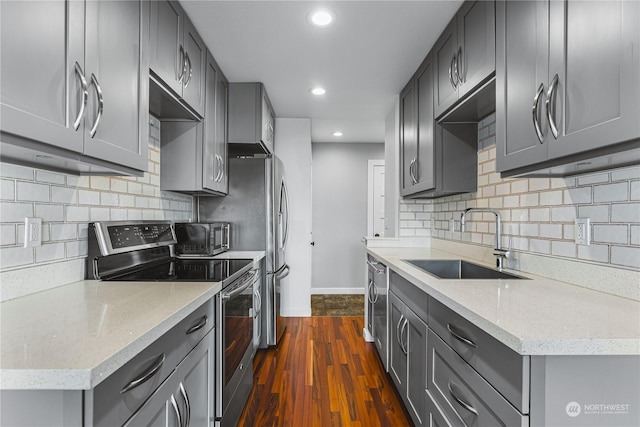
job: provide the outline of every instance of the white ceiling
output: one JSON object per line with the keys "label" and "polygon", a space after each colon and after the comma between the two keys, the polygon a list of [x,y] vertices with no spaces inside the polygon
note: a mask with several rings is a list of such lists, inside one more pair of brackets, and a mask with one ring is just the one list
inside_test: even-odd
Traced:
{"label": "white ceiling", "polygon": [[[311,118],[312,142],[384,142],[384,119],[393,107],[397,95],[433,45],[439,35],[461,4],[462,0],[433,1],[236,1],[181,0],[181,3],[228,79],[233,82],[259,81],[264,83],[277,116],[285,118]],[[326,28],[312,27],[307,21],[308,12],[318,7],[325,7],[334,11],[337,17],[336,22]],[[328,92],[320,97],[311,96],[308,89],[317,85],[324,87]],[[330,134],[338,129],[345,134],[338,139]]]}

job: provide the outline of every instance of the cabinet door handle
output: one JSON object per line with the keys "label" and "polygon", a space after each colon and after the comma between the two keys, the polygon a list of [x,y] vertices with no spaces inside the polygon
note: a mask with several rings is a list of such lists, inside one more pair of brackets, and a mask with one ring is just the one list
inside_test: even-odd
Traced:
{"label": "cabinet door handle", "polygon": [[186,335],[189,335],[201,329],[207,324],[208,317],[209,316],[205,315],[199,319],[198,323],[192,326],[186,331]]}
{"label": "cabinet door handle", "polygon": [[222,182],[222,180],[224,177],[224,160],[222,156],[218,155],[219,163],[219,175],[218,182]]}
{"label": "cabinet door handle", "polygon": [[458,332],[455,331],[455,326],[454,326],[449,323],[447,325],[447,330],[449,331],[453,338],[471,347],[476,348],[477,348],[477,345],[471,340],[470,339],[463,336]]}
{"label": "cabinet door handle", "polygon": [[547,94],[547,98],[545,103],[546,107],[547,116],[549,124],[553,137],[557,140],[559,133],[555,121],[555,101],[557,88],[559,80],[558,74],[556,73],[551,83]]}
{"label": "cabinet door handle", "polygon": [[76,118],[73,123],[74,130],[78,130],[85,112],[88,96],[88,87],[86,79],[83,71],[81,67],[77,61],[75,64],[75,71],[80,79],[82,91],[82,102],[78,113]]}
{"label": "cabinet door handle", "polygon": [[456,73],[459,84],[462,84],[464,79],[463,78],[463,68],[462,70],[463,62],[463,55],[462,46],[460,46],[458,50],[458,52],[456,60]]}
{"label": "cabinet door handle", "polygon": [[184,68],[185,66],[185,72],[188,72],[185,79],[184,88],[186,89],[188,86],[191,80],[192,76],[192,66],[190,58],[188,52],[185,51],[185,63]]}
{"label": "cabinet door handle", "polygon": [[95,74],[92,73],[91,77],[91,81],[95,88],[98,98],[98,111],[95,120],[94,124],[90,131],[90,138],[94,138],[98,128],[101,117],[103,113],[104,105],[103,93],[100,85]]}
{"label": "cabinet door handle", "polygon": [[141,385],[146,382],[151,378],[159,371],[163,364],[165,360],[165,354],[163,353],[159,356],[158,356],[151,366],[137,378],[131,381],[122,389],[120,393],[123,394]]}
{"label": "cabinet door handle", "polygon": [[455,74],[454,65],[457,61],[456,59],[456,55],[454,54],[450,63],[449,70],[448,68],[450,82],[454,90],[455,89],[457,88],[457,84],[454,78],[454,77],[458,78]]}
{"label": "cabinet door handle", "polygon": [[400,332],[401,338],[401,343],[401,347],[405,355],[408,355],[408,346],[404,339],[402,339],[402,338],[406,329],[407,333],[407,339],[408,337],[408,327],[407,329],[408,324],[408,320],[409,319],[405,318]]}
{"label": "cabinet door handle", "polygon": [[534,99],[532,110],[532,115],[534,127],[537,137],[540,143],[543,144],[544,138],[538,119],[538,110],[539,98],[543,95],[544,91],[544,83],[541,83],[539,86]]}
{"label": "cabinet door handle", "polygon": [[373,303],[372,292],[373,281],[371,280],[369,280],[367,292],[367,299],[369,303]]}
{"label": "cabinet door handle", "polygon": [[172,395],[170,400],[176,416],[177,422],[179,427],[183,427],[182,424],[182,417],[176,401],[175,397]]}
{"label": "cabinet door handle", "polygon": [[374,297],[372,303],[377,303],[379,295],[377,289],[377,285],[376,287],[375,282],[372,282],[372,286],[373,294]]}
{"label": "cabinet door handle", "polygon": [[400,329],[402,324],[404,320],[404,315],[401,315],[401,317],[398,322],[396,326],[396,339],[401,348],[404,346],[402,346],[401,335],[401,331]]}
{"label": "cabinet door handle", "polygon": [[187,427],[190,425],[191,409],[190,405],[190,401],[187,394],[182,382],[181,381],[179,388],[185,403],[186,412],[185,417],[185,425],[183,426]]}
{"label": "cabinet door handle", "polygon": [[186,64],[185,57],[185,53],[184,49],[182,45],[180,45],[179,49],[180,59],[179,63],[181,68],[180,67],[178,78],[178,82],[182,83],[182,81],[185,75],[185,71]]}
{"label": "cabinet door handle", "polygon": [[477,416],[478,414],[477,410],[470,404],[466,402],[455,393],[452,386],[452,382],[450,380],[448,383],[448,389],[450,394],[457,403],[465,409],[470,412]]}

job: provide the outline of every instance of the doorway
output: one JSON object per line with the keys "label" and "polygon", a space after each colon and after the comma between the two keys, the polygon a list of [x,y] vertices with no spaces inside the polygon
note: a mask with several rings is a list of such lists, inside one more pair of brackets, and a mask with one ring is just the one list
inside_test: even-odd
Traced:
{"label": "doorway", "polygon": [[384,160],[368,160],[368,201],[367,224],[367,237],[384,237],[385,221],[385,164]]}

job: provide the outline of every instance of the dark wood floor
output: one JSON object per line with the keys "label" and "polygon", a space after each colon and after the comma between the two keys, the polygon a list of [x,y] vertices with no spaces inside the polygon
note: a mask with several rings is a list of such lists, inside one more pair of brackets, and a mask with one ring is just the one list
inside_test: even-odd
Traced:
{"label": "dark wood floor", "polygon": [[389,376],[384,371],[373,344],[365,342],[362,337],[363,317],[329,317],[285,318],[286,330],[277,348],[258,350],[254,364],[254,386],[238,425],[246,427],[263,427],[280,426],[313,427],[347,426],[362,427],[385,426],[399,427],[412,425]]}

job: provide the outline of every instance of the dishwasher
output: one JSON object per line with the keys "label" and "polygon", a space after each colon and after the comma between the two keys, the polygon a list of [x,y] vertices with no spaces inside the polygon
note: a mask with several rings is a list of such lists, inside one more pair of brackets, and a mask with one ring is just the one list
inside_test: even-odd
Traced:
{"label": "dishwasher", "polygon": [[388,322],[387,318],[388,306],[388,282],[387,267],[379,261],[368,254],[367,261],[368,270],[367,283],[367,291],[365,296],[366,308],[366,313],[365,318],[368,335],[372,338],[386,372],[388,369],[388,353],[387,349],[388,335]]}

